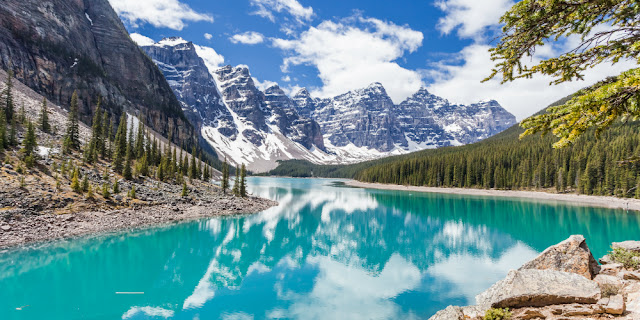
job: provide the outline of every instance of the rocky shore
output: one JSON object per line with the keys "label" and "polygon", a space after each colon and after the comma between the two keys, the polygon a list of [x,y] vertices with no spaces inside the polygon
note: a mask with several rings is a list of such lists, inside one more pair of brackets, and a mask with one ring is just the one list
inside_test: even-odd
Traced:
{"label": "rocky shore", "polygon": [[255,213],[278,204],[273,201],[256,197],[241,198],[218,194],[212,194],[211,196],[196,198],[174,199],[166,203],[148,206],[136,206],[113,210],[106,210],[64,214],[3,214],[0,223],[0,249],[21,245],[107,232],[141,228],[211,217]]}
{"label": "rocky shore", "polygon": [[432,316],[429,320],[508,320],[524,320],[543,319],[547,320],[574,319],[617,319],[640,320],[640,241],[629,241],[612,244],[612,253],[600,259],[600,264],[594,259],[583,236],[575,235],[562,242],[547,249],[536,258],[524,265],[520,269],[510,271],[507,277],[476,297],[476,306],[450,306]]}

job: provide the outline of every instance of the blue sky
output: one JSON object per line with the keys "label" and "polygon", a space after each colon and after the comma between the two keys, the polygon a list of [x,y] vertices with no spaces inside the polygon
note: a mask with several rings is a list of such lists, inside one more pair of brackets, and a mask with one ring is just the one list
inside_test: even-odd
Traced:
{"label": "blue sky", "polygon": [[[499,80],[479,83],[490,71],[492,65],[487,51],[499,30],[499,17],[515,3],[511,0],[398,0],[392,1],[358,0],[325,1],[312,0],[110,0],[131,34],[139,34],[157,41],[165,37],[178,36],[210,49],[211,62],[218,65],[247,65],[255,79],[263,86],[276,82],[289,93],[295,93],[298,88],[307,87],[316,96],[332,96],[380,81],[397,104],[423,86],[432,92],[457,103],[470,103],[494,98],[520,119],[532,114],[552,102],[606,76],[616,74],[633,66],[627,63],[597,68],[587,73],[586,81],[548,87],[550,79],[542,77],[500,85]],[[544,48],[534,60],[560,52],[576,42],[565,41],[560,45]]]}

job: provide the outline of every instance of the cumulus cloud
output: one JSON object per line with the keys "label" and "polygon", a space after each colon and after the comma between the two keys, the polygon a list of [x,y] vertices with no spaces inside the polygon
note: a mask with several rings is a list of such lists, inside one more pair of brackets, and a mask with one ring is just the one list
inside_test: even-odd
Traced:
{"label": "cumulus cloud", "polygon": [[209,33],[205,33],[204,36],[207,40],[211,40],[213,36],[213,35]]}
{"label": "cumulus cloud", "polygon": [[130,35],[131,39],[139,46],[145,46],[152,45],[156,42],[154,40],[150,38],[145,36],[138,33],[133,33],[131,34]]}
{"label": "cumulus cloud", "polygon": [[[522,79],[500,85],[500,78],[483,83],[480,82],[490,74],[490,68],[494,63],[490,58],[489,45],[479,44],[474,44],[464,48],[458,55],[456,59],[435,64],[433,69],[425,74],[434,81],[428,88],[433,93],[447,98],[453,102],[460,103],[471,103],[486,99],[494,99],[521,120],[531,115],[563,97],[605,78],[637,66],[632,62],[622,62],[614,65],[602,64],[585,72],[585,81],[576,81],[550,86],[551,78],[546,76],[536,76],[531,79]],[[540,61],[535,58],[533,62]]]}
{"label": "cumulus cloud", "polygon": [[128,0],[109,0],[112,6],[119,16],[133,27],[137,27],[143,23],[148,23],[156,27],[164,27],[176,30],[181,30],[185,27],[187,22],[191,22],[204,21],[213,22],[212,16],[208,14],[196,12],[192,8],[178,0],[138,0],[134,1]]}
{"label": "cumulus cloud", "polygon": [[204,46],[196,45],[194,44],[197,54],[202,58],[210,73],[216,77],[214,71],[218,68],[223,65],[225,60],[223,56],[219,54],[212,48]]}
{"label": "cumulus cloud", "polygon": [[280,13],[285,12],[294,17],[298,22],[302,23],[305,21],[310,21],[314,15],[312,7],[305,7],[296,0],[250,0],[250,3],[258,9],[253,14],[266,18],[273,22],[275,22],[274,12]]}
{"label": "cumulus cloud", "polygon": [[254,77],[252,77],[253,80],[255,85],[259,90],[264,91],[270,87],[279,84],[276,82],[267,80],[261,81]]}
{"label": "cumulus cloud", "polygon": [[264,42],[264,36],[260,33],[253,31],[247,31],[249,32],[239,33],[241,34],[236,34],[229,38],[232,43],[237,44],[239,43],[244,44],[252,45],[257,44]]}
{"label": "cumulus cloud", "polygon": [[446,14],[439,20],[437,28],[444,34],[448,34],[457,29],[457,33],[460,37],[467,38],[471,38],[482,37],[488,28],[495,28],[500,18],[515,2],[512,0],[486,0],[482,1],[474,0],[439,0],[434,4]]}
{"label": "cumulus cloud", "polygon": [[416,51],[422,44],[423,34],[410,28],[371,18],[356,17],[339,22],[325,21],[315,27],[311,27],[295,39],[273,39],[273,45],[285,51],[287,55],[281,67],[286,73],[292,65],[308,65],[316,67],[323,86],[314,90],[312,94],[324,97],[338,95],[347,91],[364,87],[374,82],[382,82],[392,99],[398,102],[416,92],[422,85],[421,76],[418,72],[401,67],[396,61],[408,53]]}
{"label": "cumulus cloud", "polygon": [[[446,13],[437,26],[445,35],[456,30],[459,38],[473,38],[473,43],[465,47],[450,59],[444,59],[432,65],[430,70],[422,72],[430,81],[429,90],[456,103],[472,103],[486,99],[494,99],[521,120],[535,113],[552,103],[579,90],[605,78],[637,66],[634,62],[624,61],[614,65],[603,64],[586,71],[584,81],[567,82],[559,85],[550,85],[551,77],[538,75],[530,79],[521,79],[500,85],[500,77],[484,83],[480,82],[489,75],[495,62],[491,61],[489,51],[491,47],[486,36],[489,32],[498,30],[500,17],[515,3],[511,0],[489,0],[485,1],[465,0],[440,0],[435,4]],[[581,42],[579,37],[572,36],[538,48],[533,57],[523,60],[524,64],[531,65],[574,49]],[[595,28],[594,32],[606,30],[607,26]]]}

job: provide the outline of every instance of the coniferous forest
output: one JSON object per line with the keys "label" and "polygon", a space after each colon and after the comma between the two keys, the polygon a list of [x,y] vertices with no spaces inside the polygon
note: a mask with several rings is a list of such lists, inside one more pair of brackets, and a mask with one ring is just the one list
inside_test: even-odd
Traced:
{"label": "coniferous forest", "polygon": [[[590,132],[562,150],[551,147],[557,139],[551,135],[542,136],[538,135],[518,139],[523,130],[517,125],[493,137],[479,143],[458,147],[450,147],[424,151],[346,166],[321,166],[302,161],[286,161],[269,174],[278,175],[352,178],[365,182],[370,182],[420,186],[520,190],[540,190],[560,192],[573,192],[581,194],[640,198],[640,122],[616,123],[598,136],[594,132]],[[555,104],[564,103],[565,98]]]}

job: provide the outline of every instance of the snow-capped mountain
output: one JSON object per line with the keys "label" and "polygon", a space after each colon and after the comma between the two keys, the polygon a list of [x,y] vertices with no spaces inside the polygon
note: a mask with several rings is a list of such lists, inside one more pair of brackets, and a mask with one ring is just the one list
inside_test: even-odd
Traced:
{"label": "snow-capped mountain", "polygon": [[494,101],[468,105],[455,105],[422,89],[399,105],[395,105],[379,82],[366,88],[349,92],[333,98],[313,98],[305,88],[291,98],[276,84],[262,91],[258,89],[247,66],[213,68],[206,64],[197,46],[180,38],[168,38],[154,44],[141,47],[161,69],[182,105],[185,113],[221,158],[227,158],[234,166],[243,163],[251,170],[258,172],[266,171],[276,167],[279,160],[302,159],[321,164],[351,163],[429,148],[470,143],[486,138],[515,124],[515,118]]}
{"label": "snow-capped mountain", "polygon": [[343,147],[350,145],[372,148],[378,151],[400,153],[422,149],[473,143],[505,130],[516,123],[515,117],[504,109],[495,100],[468,105],[456,105],[443,98],[433,95],[423,88],[398,105],[394,105],[381,83],[373,83],[368,88],[352,91],[334,98],[323,99],[312,98],[306,89],[302,89],[293,96],[299,113],[312,118],[320,124],[326,141],[332,146]]}

